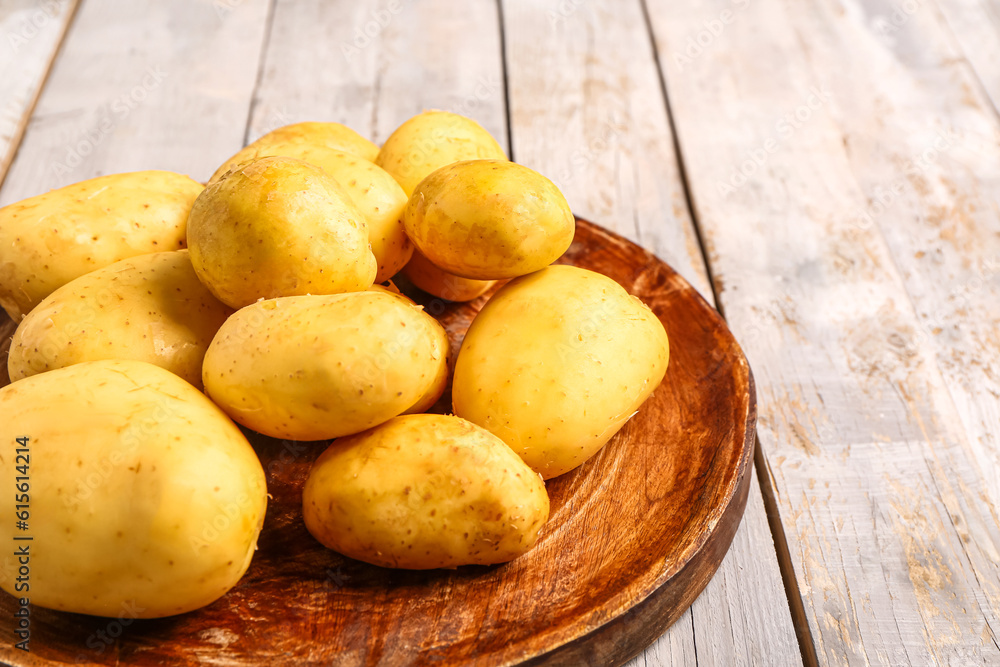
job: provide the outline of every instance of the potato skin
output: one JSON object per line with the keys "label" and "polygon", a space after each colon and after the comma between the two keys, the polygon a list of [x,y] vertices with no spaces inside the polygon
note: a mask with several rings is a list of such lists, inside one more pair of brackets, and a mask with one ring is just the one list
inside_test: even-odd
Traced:
{"label": "potato skin", "polygon": [[409,409],[435,387],[443,368],[447,372],[448,339],[443,327],[405,297],[378,290],[337,295],[292,297],[261,301],[238,311],[222,327],[204,357],[203,376],[206,392],[237,422],[272,437],[300,440],[316,440],[344,436],[375,426]]}
{"label": "potato skin", "polygon": [[364,218],[335,180],[318,167],[296,159],[283,157],[264,157],[241,166],[204,190],[194,203],[188,222],[187,238],[192,263],[198,276],[219,300],[238,309],[262,298],[310,294],[329,294],[363,290],[372,285],[378,267],[369,246],[367,225]]}
{"label": "potato skin", "polygon": [[596,453],[628,420],[661,382],[669,360],[668,337],[662,324],[647,306],[605,275],[572,266],[556,265],[514,280],[502,287],[479,313],[465,337],[456,362],[452,391],[454,413],[487,429],[504,441],[546,480],[572,470]]}
{"label": "potato skin", "polygon": [[409,197],[418,183],[437,169],[458,161],[480,159],[493,159],[506,160],[506,154],[493,137],[473,119],[445,111],[430,110],[412,117],[396,129],[385,141],[374,162],[394,177]]}
{"label": "potato skin", "polygon": [[0,208],[0,306],[18,323],[32,308],[56,289],[81,275],[135,255],[185,248],[186,216],[203,186],[186,176],[166,171],[141,171],[98,177],[44,193]]}
{"label": "potato skin", "polygon": [[[369,161],[375,161],[379,147],[346,125],[334,122],[298,122],[280,127],[264,135],[248,146],[261,147],[276,143],[287,143],[291,142],[308,144],[347,152]],[[227,167],[239,164],[231,159],[216,172],[216,176]]]}
{"label": "potato skin", "polygon": [[335,441],[315,462],[303,491],[303,515],[309,532],[324,545],[354,559],[381,566],[419,570],[474,564],[486,565],[510,561],[531,549],[549,515],[549,502],[544,483],[498,438],[465,420],[445,415],[409,415],[398,417],[361,434]]}
{"label": "potato skin", "polygon": [[421,253],[414,249],[411,259],[404,268],[404,274],[416,287],[429,294],[448,301],[457,302],[471,301],[485,293],[494,285],[496,281],[490,280],[484,281],[465,278],[451,274],[436,266]]}
{"label": "potato skin", "polygon": [[575,220],[564,196],[550,180],[527,167],[503,160],[472,160],[452,164],[435,171],[417,185],[405,209],[403,219],[407,234],[420,252],[436,266],[458,276],[478,280],[491,280],[517,277],[547,267],[568,249],[574,236]]}
{"label": "potato skin", "polygon": [[403,228],[402,213],[408,198],[392,176],[370,161],[347,152],[305,142],[304,141],[272,141],[261,145],[251,144],[239,152],[216,172],[209,184],[216,182],[227,172],[226,167],[244,163],[261,157],[280,156],[299,159],[321,168],[337,182],[366,220],[372,252],[379,263],[375,283],[383,282],[396,274],[409,260],[413,247]]}
{"label": "potato skin", "polygon": [[[210,604],[236,584],[249,565],[264,518],[267,500],[264,473],[254,451],[237,427],[201,393],[170,372],[140,361],[107,360],[87,362],[34,376],[0,389],[0,438],[9,448],[0,461],[0,481],[11,493],[0,494],[0,511],[13,519],[0,523],[0,540],[14,545],[15,521],[15,438],[27,435],[30,460],[30,597],[32,604],[58,610],[114,617],[127,607],[135,617],[152,618],[182,613]],[[16,596],[17,562],[12,558],[0,559],[0,588]]]}
{"label": "potato skin", "polygon": [[31,311],[14,332],[8,360],[8,372],[12,381],[77,363],[102,359],[132,359],[152,363],[176,374],[196,387],[202,388],[201,371],[203,356],[217,330],[233,311],[215,298],[196,276],[186,250],[141,255],[125,259],[77,278],[56,290]]}

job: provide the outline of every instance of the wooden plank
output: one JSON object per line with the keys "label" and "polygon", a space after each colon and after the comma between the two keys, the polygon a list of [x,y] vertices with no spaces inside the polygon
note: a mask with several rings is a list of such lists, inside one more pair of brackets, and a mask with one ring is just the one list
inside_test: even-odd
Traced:
{"label": "wooden plank", "polygon": [[[674,153],[673,140],[641,3],[590,0],[586,2],[503,0],[513,155],[519,161],[551,177],[563,190],[575,211],[640,243],[667,260],[711,301],[703,258],[690,217]],[[685,616],[631,665],[791,665],[801,660],[757,483],[752,485],[744,520],[718,573]]]}
{"label": "wooden plank", "polygon": [[722,305],[757,374],[762,410],[759,432],[784,530],[789,540],[791,563],[820,664],[995,664],[1000,658],[1000,557],[998,425],[1000,421],[1000,312],[996,307],[1000,289],[1000,157],[996,116],[958,52],[938,13],[920,6],[888,41],[871,18],[893,11],[892,3],[713,0],[680,7],[663,0],[650,0],[650,11],[695,207]]}
{"label": "wooden plank", "polygon": [[169,3],[127,0],[90,0],[81,7],[32,116],[20,150],[0,191],[0,205],[77,181],[108,173],[146,169],[168,169],[206,180],[216,166],[241,146],[262,43],[268,0],[181,0]]}
{"label": "wooden plank", "polygon": [[[962,52],[992,102],[994,109],[1000,110],[1000,4],[995,0],[937,0],[937,6],[954,36],[957,49]],[[884,18],[880,25],[887,38],[893,39],[905,23],[903,19],[913,14],[904,9]]]}
{"label": "wooden plank", "polygon": [[497,8],[490,0],[463,3],[461,12],[445,0],[369,0],[347,3],[276,1],[270,39],[248,133],[249,141],[283,124],[311,120],[343,122],[379,144],[402,122],[428,108],[447,109],[474,118],[496,137],[502,146],[507,146],[502,64]]}
{"label": "wooden plank", "polygon": [[0,32],[6,43],[1,48],[7,50],[8,57],[0,59],[0,98],[3,102],[0,108],[0,184],[2,182],[19,144],[31,112],[76,8],[77,0],[11,0],[0,5]]}

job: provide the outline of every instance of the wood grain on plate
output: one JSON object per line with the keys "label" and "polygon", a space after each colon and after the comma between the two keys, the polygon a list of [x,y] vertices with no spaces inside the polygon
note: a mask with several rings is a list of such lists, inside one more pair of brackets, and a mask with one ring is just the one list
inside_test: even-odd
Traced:
{"label": "wood grain on plate", "polygon": [[[77,661],[98,664],[194,664],[207,659],[226,666],[277,663],[318,664],[621,664],[651,642],[692,603],[717,569],[739,525],[750,484],[756,410],[751,370],[718,314],[670,267],[632,243],[581,220],[574,243],[563,261],[604,272],[649,304],[668,328],[672,354],[666,379],[640,411],[602,452],[578,469],[547,483],[553,511],[538,544],[529,554],[503,566],[420,572],[393,571],[352,561],[322,547],[307,532],[301,519],[300,493],[310,465],[325,444],[280,441],[249,434],[267,472],[271,499],[258,550],[246,575],[228,595],[202,610],[162,620],[113,620],[33,609],[31,655],[13,649],[12,626],[0,625],[0,656],[17,666]],[[446,325],[455,346],[485,298],[469,304],[426,303]],[[14,599],[5,593],[0,600],[0,616],[13,614]]]}

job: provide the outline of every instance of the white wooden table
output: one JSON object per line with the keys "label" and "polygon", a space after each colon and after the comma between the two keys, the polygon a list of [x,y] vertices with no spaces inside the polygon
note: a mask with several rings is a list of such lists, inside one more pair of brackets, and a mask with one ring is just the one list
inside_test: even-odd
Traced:
{"label": "white wooden table", "polygon": [[240,146],[277,126],[303,120],[340,120],[379,143],[404,119],[426,108],[446,108],[474,117],[510,148],[511,157],[554,178],[577,213],[628,236],[665,258],[724,313],[756,372],[760,410],[757,476],[740,530],[719,572],[687,614],[632,664],[643,665],[1000,665],[1000,114],[1000,0],[298,0],[0,0],[0,205],[99,174],[150,168],[171,169],[203,180]]}

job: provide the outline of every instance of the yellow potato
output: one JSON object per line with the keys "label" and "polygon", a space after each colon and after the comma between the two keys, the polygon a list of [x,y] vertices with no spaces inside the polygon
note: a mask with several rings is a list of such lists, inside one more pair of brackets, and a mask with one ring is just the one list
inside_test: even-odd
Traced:
{"label": "yellow potato", "polygon": [[8,372],[12,381],[50,370],[82,362],[103,359],[133,359],[152,363],[173,372],[200,389],[202,358],[215,333],[233,311],[212,296],[195,274],[186,250],[133,256],[79,277],[56,290],[35,307],[19,325],[13,337],[8,360]]}
{"label": "yellow potato", "polygon": [[492,287],[496,281],[490,280],[483,281],[465,278],[451,274],[437,267],[420,252],[414,249],[412,257],[405,267],[403,272],[413,285],[427,293],[448,301],[459,302],[470,301],[482,295]]}
{"label": "yellow potato", "polygon": [[[380,148],[347,126],[333,122],[300,122],[278,128],[262,136],[250,145],[260,147],[275,143],[299,142],[343,151],[353,154],[370,161],[374,161]],[[229,161],[231,167],[237,164]]]}
{"label": "yellow potato", "polygon": [[239,152],[218,170],[209,182],[210,186],[224,175],[232,165],[245,163],[261,157],[276,156],[296,158],[319,167],[336,180],[366,220],[372,252],[379,264],[375,282],[382,282],[392,277],[407,263],[412,252],[412,245],[405,233],[402,222],[402,213],[407,201],[407,196],[393,178],[374,163],[347,152],[309,143],[286,141],[273,141],[262,145],[252,144]]}
{"label": "yellow potato", "polygon": [[[0,389],[0,441],[6,444],[0,463],[0,484],[10,492],[0,494],[0,512],[10,520],[0,522],[0,539],[10,550],[0,561],[0,588],[18,597],[29,597],[33,605],[64,611],[104,616],[161,617],[186,612],[212,603],[236,584],[250,563],[265,514],[267,499],[264,473],[253,449],[236,426],[208,399],[189,384],[161,368],[139,361],[104,360],[83,363],[34,376]],[[19,587],[19,563],[11,555],[19,546],[29,549],[30,592]],[[15,511],[21,511],[28,530],[15,529]],[[13,541],[28,534],[32,541]]]}
{"label": "yellow potato", "polygon": [[326,546],[352,558],[380,566],[420,570],[474,564],[486,565],[510,561],[531,549],[548,517],[549,503],[544,484],[500,439],[464,420],[445,415],[410,415],[395,418],[372,430],[334,442],[314,463],[303,492],[303,514],[308,531]]}
{"label": "yellow potato", "polygon": [[64,187],[0,208],[0,306],[18,323],[32,308],[56,289],[77,277],[125,258],[148,253],[179,249],[185,247],[185,228],[188,212],[203,186],[186,176],[166,171],[142,171],[99,177]]}
{"label": "yellow potato", "polygon": [[553,266],[509,282],[494,295],[473,322],[463,342],[456,363],[452,390],[454,413],[489,430],[507,443],[530,467],[547,479],[567,472],[590,458],[622,427],[660,383],[666,371],[669,355],[667,334],[654,313],[636,297],[629,295],[618,283],[598,273],[571,266]]}
{"label": "yellow potato", "polygon": [[473,160],[452,164],[435,171],[416,187],[405,209],[403,218],[406,232],[418,250],[436,266],[458,276],[478,280],[491,280],[517,277],[547,267],[568,249],[574,236],[575,220],[563,195],[551,181],[527,167],[503,160]]}
{"label": "yellow potato", "polygon": [[375,162],[395,178],[409,197],[420,181],[439,168],[458,161],[480,159],[507,159],[504,151],[492,136],[472,119],[450,112],[430,110],[408,119],[392,133],[379,151]]}
{"label": "yellow potato", "polygon": [[187,239],[193,265],[198,276],[218,299],[237,309],[263,298],[310,294],[328,294],[364,290],[371,286],[376,274],[376,262],[369,246],[367,226],[361,214],[335,180],[318,167],[296,159],[281,157],[264,157],[241,166],[204,190],[195,202],[189,218]]}
{"label": "yellow potato", "polygon": [[202,375],[207,393],[236,421],[268,436],[300,440],[316,440],[353,434],[381,423],[411,408],[433,388],[447,362],[448,338],[442,326],[406,298],[379,289],[340,295],[291,297],[258,302],[237,312],[222,326],[205,355]]}

